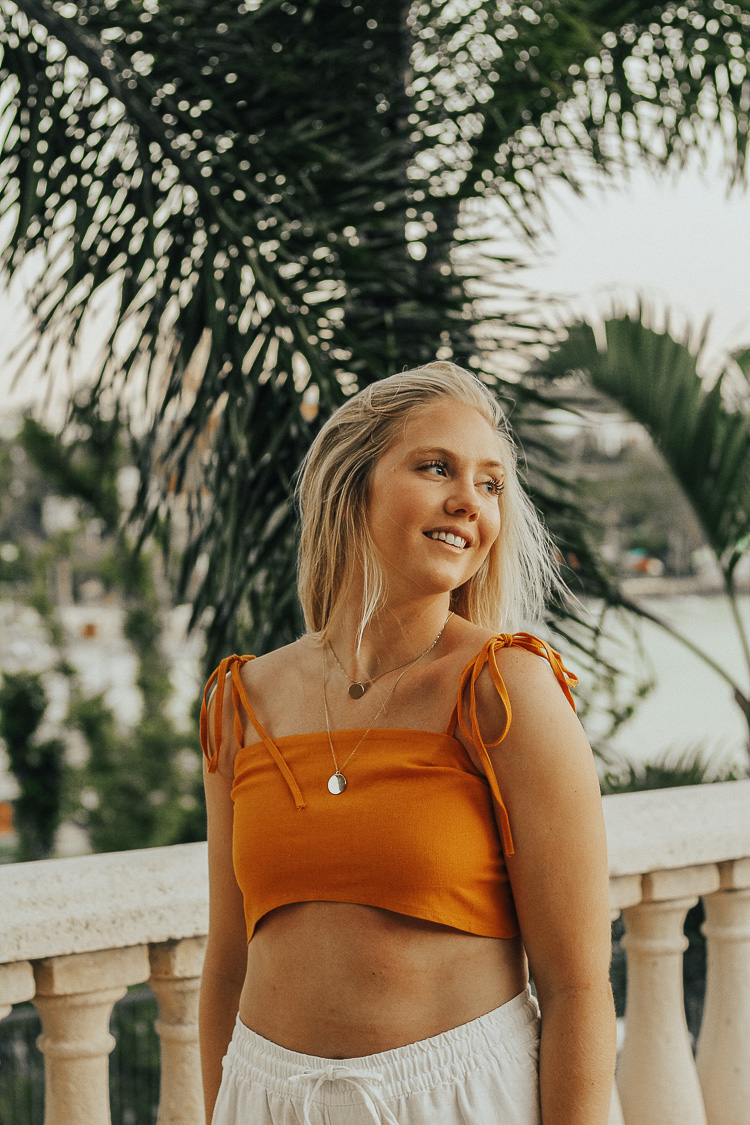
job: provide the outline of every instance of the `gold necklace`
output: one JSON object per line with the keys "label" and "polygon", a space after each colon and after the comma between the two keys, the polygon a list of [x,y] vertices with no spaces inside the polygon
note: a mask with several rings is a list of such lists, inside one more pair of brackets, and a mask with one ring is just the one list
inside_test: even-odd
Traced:
{"label": "gold necklace", "polygon": [[380,678],[409,666],[428,654],[437,644],[449,619],[454,613],[450,611],[439,633],[427,648],[418,657],[409,659],[401,665],[396,666],[369,679],[365,682],[355,680],[346,672],[329,640],[326,642],[340,670],[349,681],[348,694],[353,699],[360,699],[371,686],[377,682]]}
{"label": "gold necklace", "polygon": [[369,726],[341,766],[338,765],[332,738],[326,688],[327,674],[327,642],[323,650],[324,673],[323,678],[323,697],[327,736],[334,764],[334,772],[329,778],[327,784],[328,791],[333,795],[338,795],[344,792],[347,786],[347,781],[343,771],[372,729],[393,695],[401,680],[409,669],[426,656],[435,647],[454,611],[450,611],[439,633],[429,647],[406,664],[390,670],[391,672],[403,669],[388,693]]}

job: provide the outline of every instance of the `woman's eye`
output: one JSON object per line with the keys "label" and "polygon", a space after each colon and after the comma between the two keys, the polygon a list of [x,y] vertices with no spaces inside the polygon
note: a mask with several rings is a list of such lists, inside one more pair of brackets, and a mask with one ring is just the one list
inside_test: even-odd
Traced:
{"label": "woman's eye", "polygon": [[431,470],[439,472],[446,473],[447,469],[445,461],[436,460],[425,463],[419,468],[423,470]]}
{"label": "woman's eye", "polygon": [[485,482],[485,486],[489,494],[494,496],[498,496],[503,492],[504,486],[504,480],[498,478],[494,478]]}

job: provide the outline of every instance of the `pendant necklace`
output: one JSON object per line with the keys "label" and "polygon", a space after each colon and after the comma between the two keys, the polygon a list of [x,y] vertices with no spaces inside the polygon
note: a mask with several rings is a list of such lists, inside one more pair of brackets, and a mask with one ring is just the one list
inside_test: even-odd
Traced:
{"label": "pendant necklace", "polygon": [[454,614],[451,610],[439,633],[427,648],[420,655],[377,675],[365,681],[359,681],[354,679],[346,672],[330,642],[326,642],[340,670],[349,681],[348,694],[353,699],[360,699],[371,686],[384,676],[408,667],[428,654],[437,644],[449,619]]}
{"label": "pendant necklace", "polygon": [[[332,738],[326,688],[328,663],[327,658],[327,648],[331,646],[325,641],[323,653],[324,670],[323,683],[323,697],[327,736],[334,764],[334,772],[329,778],[327,784],[328,791],[333,795],[339,795],[347,788],[347,780],[343,771],[370,732],[385,709],[401,680],[409,669],[425,657],[437,644],[453,612],[450,611],[440,631],[428,648],[405,664],[390,670],[391,672],[403,669],[392,686],[369,726],[341,766],[338,765]],[[353,695],[352,698],[358,698],[367,690],[363,687],[360,695]],[[375,683],[374,678],[369,684]]]}

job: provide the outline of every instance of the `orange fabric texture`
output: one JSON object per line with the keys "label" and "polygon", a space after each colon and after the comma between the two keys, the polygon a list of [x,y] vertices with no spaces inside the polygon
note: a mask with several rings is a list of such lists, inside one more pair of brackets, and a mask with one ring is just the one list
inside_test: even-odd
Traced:
{"label": "orange fabric texture", "polygon": [[[512,719],[511,705],[495,656],[499,648],[518,646],[546,658],[572,707],[576,677],[566,670],[558,653],[530,633],[515,633],[492,637],[462,671],[455,705],[445,734],[413,729],[374,728],[346,772],[349,784],[343,795],[332,796],[326,786],[333,766],[326,731],[271,739],[255,716],[240,675],[242,665],[254,657],[233,655],[222,661],[207,683],[201,714],[201,744],[211,773],[216,770],[221,743],[224,694],[230,684],[237,745],[231,794],[234,803],[233,852],[235,875],[243,895],[248,942],[260,918],[285,903],[322,900],[372,905],[488,937],[513,937],[519,929],[504,857],[514,852],[510,823],[488,752],[506,736]],[[484,743],[477,716],[475,685],[485,665],[506,711],[504,729],[495,743]],[[344,761],[364,733],[361,729],[332,732],[339,761]],[[456,723],[476,748],[486,772],[480,772],[454,734]],[[215,682],[216,694],[212,751],[208,739],[208,701]],[[261,739],[243,746],[243,711]]]}

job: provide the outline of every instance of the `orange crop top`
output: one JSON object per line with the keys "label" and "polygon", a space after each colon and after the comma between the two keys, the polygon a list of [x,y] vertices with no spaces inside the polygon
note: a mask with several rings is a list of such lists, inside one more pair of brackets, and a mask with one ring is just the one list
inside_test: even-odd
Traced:
{"label": "orange crop top", "polygon": [[[486,663],[507,715],[497,746],[510,728],[511,706],[494,654],[505,646],[519,646],[547,658],[571,706],[575,707],[570,689],[578,679],[564,668],[559,654],[528,632],[492,637],[462,672],[454,708],[445,735],[416,729],[374,728],[367,737],[369,753],[357,755],[350,772],[351,783],[342,795],[332,796],[326,787],[332,764],[326,731],[271,739],[255,716],[240,675],[241,665],[254,657],[233,655],[223,660],[207,682],[201,714],[201,743],[211,773],[217,768],[221,736],[224,690],[229,676],[235,715],[234,728],[238,745],[231,796],[234,803],[233,856],[235,874],[243,896],[248,942],[262,916],[284,904],[319,900],[370,905],[438,923],[477,935],[508,938],[520,932],[503,854],[514,854],[508,816],[477,720],[475,683]],[[339,761],[344,761],[361,736],[362,730],[333,731]],[[454,734],[456,723],[477,749],[486,771],[480,772]],[[209,752],[207,703],[213,683],[217,682],[213,752]],[[242,746],[242,709],[258,733],[260,741]],[[461,703],[468,685],[469,727],[464,721]]]}

